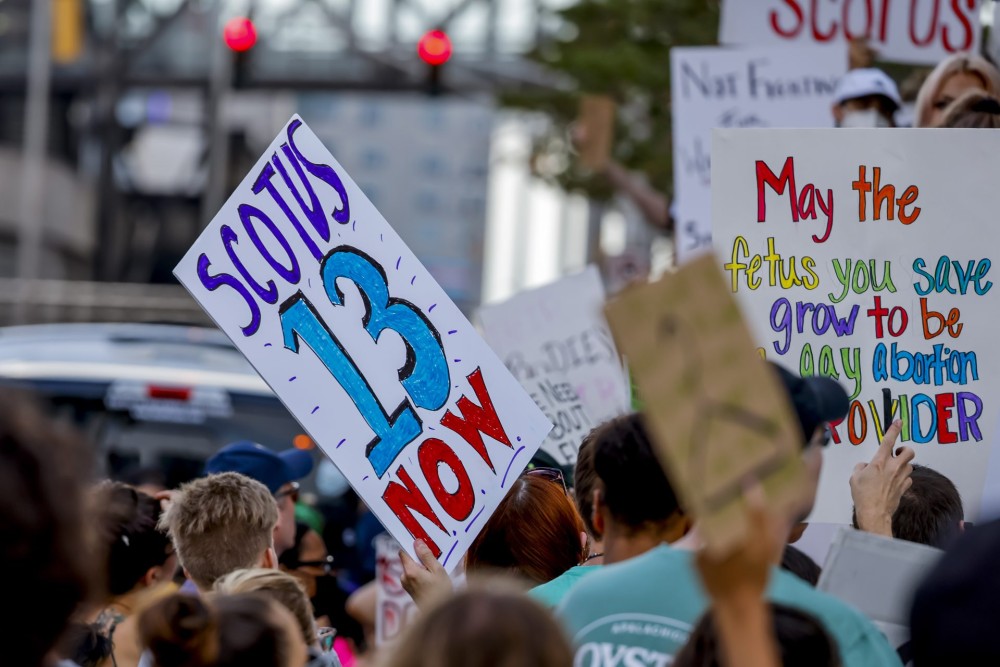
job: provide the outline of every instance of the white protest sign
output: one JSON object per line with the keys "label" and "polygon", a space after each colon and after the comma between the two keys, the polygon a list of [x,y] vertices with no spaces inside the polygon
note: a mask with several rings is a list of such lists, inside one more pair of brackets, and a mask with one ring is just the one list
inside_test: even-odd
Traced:
{"label": "white protest sign", "polygon": [[898,649],[909,640],[909,617],[913,594],[916,588],[941,557],[943,551],[924,545],[871,534],[848,527],[842,527],[835,538],[823,567],[817,588],[845,601],[865,614],[886,636],[892,646]]}
{"label": "white protest sign", "polygon": [[782,127],[833,127],[832,100],[837,81],[847,70],[848,62],[846,45],[748,48],[675,48],[671,50],[671,104],[673,119],[674,180],[677,258],[682,263],[700,250],[711,248],[711,135],[713,128]]}
{"label": "white protest sign", "polygon": [[885,429],[883,389],[891,390],[892,418],[902,420],[901,443],[914,447],[917,462],[947,475],[959,489],[970,519],[978,512],[996,426],[1000,381],[1000,350],[995,343],[999,292],[992,283],[991,252],[997,243],[995,166],[1000,149],[1000,134],[967,130],[841,130],[717,130],[713,138],[713,219],[718,260],[768,359],[804,374],[828,375],[841,381],[852,401],[848,418],[832,428],[832,443],[825,451],[819,494],[811,522],[849,523],[852,506],[848,480],[856,463],[870,461]]}
{"label": "white protest sign", "polygon": [[856,38],[866,38],[882,59],[905,63],[933,65],[954,52],[978,52],[981,32],[978,0],[917,1],[913,0],[767,0],[724,0],[718,41],[726,45],[799,45],[849,41]]}
{"label": "white protest sign", "polygon": [[514,375],[530,393],[555,426],[542,448],[562,464],[573,465],[581,440],[595,425],[629,411],[629,390],[620,358],[603,315],[604,291],[597,268],[592,266],[582,272],[542,287],[520,293],[506,302],[481,308],[479,314],[484,336]]}
{"label": "white protest sign", "polygon": [[399,636],[410,620],[417,612],[416,604],[399,582],[403,572],[401,559],[399,555],[400,544],[389,536],[383,534],[375,538],[376,559],[376,646],[382,646]]}
{"label": "white protest sign", "polygon": [[175,269],[176,276],[252,364],[286,406],[340,470],[393,537],[411,552],[414,538],[423,539],[449,571],[457,562],[549,431],[551,424],[353,181],[298,116],[292,118]]}

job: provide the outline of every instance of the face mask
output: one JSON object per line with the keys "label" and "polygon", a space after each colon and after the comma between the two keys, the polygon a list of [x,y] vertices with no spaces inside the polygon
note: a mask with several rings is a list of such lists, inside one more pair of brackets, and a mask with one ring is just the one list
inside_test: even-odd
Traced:
{"label": "face mask", "polygon": [[891,127],[889,121],[875,109],[867,109],[860,111],[850,111],[845,114],[839,127],[844,128],[880,128]]}

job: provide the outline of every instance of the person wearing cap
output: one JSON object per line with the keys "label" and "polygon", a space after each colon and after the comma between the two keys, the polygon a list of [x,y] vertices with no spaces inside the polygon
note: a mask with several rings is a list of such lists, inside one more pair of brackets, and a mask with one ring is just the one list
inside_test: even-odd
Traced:
{"label": "person wearing cap", "polygon": [[882,70],[875,68],[852,69],[840,79],[834,92],[834,104],[832,112],[837,127],[848,128],[856,128],[895,127],[895,113],[903,105],[896,83]]}
{"label": "person wearing cap", "polygon": [[205,475],[227,472],[236,472],[255,480],[266,486],[277,502],[279,519],[275,529],[274,546],[278,557],[295,546],[296,529],[295,510],[299,488],[298,481],[311,473],[313,466],[313,456],[308,450],[290,449],[277,453],[259,444],[246,441],[240,441],[224,447],[208,460],[205,467]]}
{"label": "person wearing cap", "polygon": [[[596,568],[571,589],[556,610],[576,646],[575,666],[590,667],[606,664],[604,656],[632,656],[636,664],[668,664],[687,641],[689,633],[709,605],[699,579],[690,547],[694,546],[694,535],[677,540],[687,523],[665,476],[661,476],[654,489],[645,488],[658,466],[642,418],[638,414],[612,420],[594,432],[595,468],[601,484],[594,501],[595,522],[604,535],[605,567]],[[816,616],[836,642],[845,667],[882,667],[902,664],[890,645],[868,618],[842,602],[806,584],[793,575],[773,567],[767,592],[768,600]],[[822,458],[822,447],[829,440],[828,422],[842,419],[849,410],[848,396],[839,384],[828,378],[802,378],[773,365],[787,393],[803,433],[803,454],[812,487],[808,505],[814,500]],[[645,520],[654,516],[652,506],[662,515],[664,505],[671,510],[669,522]],[[775,544],[775,561],[781,552]],[[803,515],[812,508],[802,506]]]}

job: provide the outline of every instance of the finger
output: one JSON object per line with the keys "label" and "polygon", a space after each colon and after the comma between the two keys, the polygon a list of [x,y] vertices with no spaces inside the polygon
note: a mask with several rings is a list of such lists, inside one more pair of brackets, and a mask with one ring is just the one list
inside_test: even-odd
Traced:
{"label": "finger", "polygon": [[868,465],[869,464],[862,462],[858,462],[854,467],[853,471],[855,475],[865,469]]}
{"label": "finger", "polygon": [[421,540],[414,541],[414,549],[422,565],[427,569],[433,572],[445,569],[440,564],[428,546]]}
{"label": "finger", "polygon": [[878,449],[872,459],[872,462],[881,461],[885,461],[891,458],[895,444],[901,432],[902,424],[901,420],[895,420],[886,431],[879,448]]}
{"label": "finger", "polygon": [[408,553],[401,549],[399,552],[403,573],[401,579],[415,576],[422,568],[420,564],[419,564],[410,557]]}

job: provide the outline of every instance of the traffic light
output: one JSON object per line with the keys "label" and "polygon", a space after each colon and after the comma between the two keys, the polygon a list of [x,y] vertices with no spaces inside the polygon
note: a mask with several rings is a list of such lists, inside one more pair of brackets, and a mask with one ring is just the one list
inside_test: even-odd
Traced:
{"label": "traffic light", "polygon": [[423,34],[417,45],[417,53],[421,60],[428,65],[428,90],[431,95],[438,95],[441,91],[441,70],[451,57],[453,49],[451,41],[447,33],[440,29],[436,29]]}
{"label": "traffic light", "polygon": [[68,64],[78,59],[83,52],[84,26],[83,7],[80,0],[52,0],[51,11],[51,58],[57,64]]}
{"label": "traffic light", "polygon": [[257,38],[257,30],[252,20],[245,17],[235,17],[226,22],[223,32],[224,43],[232,50],[237,53],[243,53],[248,51],[255,45]]}

